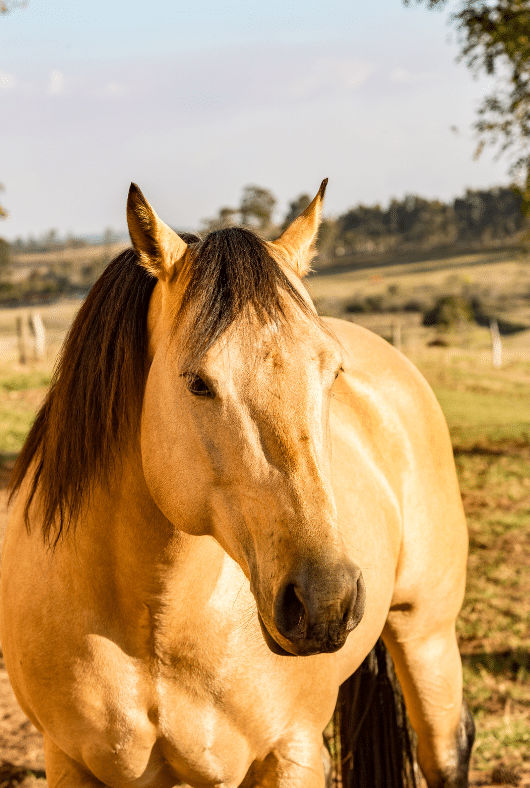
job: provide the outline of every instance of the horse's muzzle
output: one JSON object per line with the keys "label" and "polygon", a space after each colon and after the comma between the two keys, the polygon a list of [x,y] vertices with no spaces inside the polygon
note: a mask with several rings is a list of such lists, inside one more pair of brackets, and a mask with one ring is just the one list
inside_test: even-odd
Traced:
{"label": "horse's muzzle", "polygon": [[364,613],[366,593],[361,570],[353,564],[348,562],[327,570],[324,576],[320,571],[301,572],[291,577],[282,585],[275,598],[273,614],[275,626],[281,638],[281,645],[291,653],[299,656],[335,652],[343,646],[349,633],[358,625]]}

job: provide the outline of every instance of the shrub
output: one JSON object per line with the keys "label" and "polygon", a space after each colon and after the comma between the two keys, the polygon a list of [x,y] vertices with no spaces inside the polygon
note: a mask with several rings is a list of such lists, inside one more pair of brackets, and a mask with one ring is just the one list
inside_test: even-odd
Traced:
{"label": "shrub", "polygon": [[423,326],[436,326],[448,329],[454,328],[464,323],[473,322],[475,317],[475,309],[471,298],[460,295],[446,295],[439,298],[432,309],[427,310],[424,314],[423,321]]}

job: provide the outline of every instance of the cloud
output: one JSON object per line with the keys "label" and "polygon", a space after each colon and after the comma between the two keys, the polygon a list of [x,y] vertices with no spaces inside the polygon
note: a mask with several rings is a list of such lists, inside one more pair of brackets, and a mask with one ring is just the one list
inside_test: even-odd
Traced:
{"label": "cloud", "polygon": [[59,70],[55,70],[51,72],[47,91],[48,95],[59,95],[64,93],[65,89],[65,79],[63,74]]}
{"label": "cloud", "polygon": [[14,88],[16,83],[16,79],[15,79],[14,75],[6,73],[7,72],[0,71],[0,90],[9,90]]}
{"label": "cloud", "polygon": [[290,95],[298,97],[306,97],[322,90],[334,90],[350,92],[358,89],[366,80],[374,68],[370,63],[346,58],[322,57],[317,59],[308,71],[302,76],[289,82],[287,86],[287,91]]}
{"label": "cloud", "polygon": [[434,72],[429,72],[415,73],[403,68],[396,68],[390,73],[389,77],[390,81],[400,83],[412,83],[432,81],[439,78],[441,74]]}
{"label": "cloud", "polygon": [[104,98],[120,97],[126,95],[129,91],[127,87],[119,83],[115,82],[109,82],[100,90],[96,91],[96,95],[99,97]]}

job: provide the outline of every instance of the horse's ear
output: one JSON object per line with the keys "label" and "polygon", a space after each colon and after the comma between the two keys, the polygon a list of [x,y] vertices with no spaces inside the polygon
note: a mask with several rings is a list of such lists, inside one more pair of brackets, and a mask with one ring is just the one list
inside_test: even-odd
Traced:
{"label": "horse's ear", "polygon": [[292,267],[301,278],[309,272],[312,258],[316,255],[315,241],[321,220],[322,206],[328,179],[326,178],[322,182],[318,193],[310,204],[287,228],[277,240],[272,245],[278,247],[288,258]]}
{"label": "horse's ear", "polygon": [[127,204],[127,214],[128,228],[132,243],[137,254],[141,265],[160,280],[170,281],[179,269],[188,245],[167,225],[161,221],[136,184],[131,183]]}

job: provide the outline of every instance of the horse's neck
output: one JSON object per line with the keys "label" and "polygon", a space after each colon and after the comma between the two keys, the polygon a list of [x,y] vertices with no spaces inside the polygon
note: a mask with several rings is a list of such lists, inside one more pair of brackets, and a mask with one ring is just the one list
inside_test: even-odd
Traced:
{"label": "horse's neck", "polygon": [[78,524],[71,548],[67,553],[77,562],[82,561],[100,581],[92,586],[108,589],[110,605],[122,605],[126,608],[140,608],[147,605],[152,609],[166,604],[169,597],[176,605],[191,584],[196,585],[197,603],[200,604],[201,590],[206,603],[209,592],[209,583],[196,584],[197,575],[204,577],[205,570],[213,579],[221,569],[225,556],[223,549],[210,537],[193,537],[181,532],[166,519],[151,497],[143,475],[139,450],[133,449],[124,456],[112,480],[107,484],[97,486],[92,495],[85,516]]}

